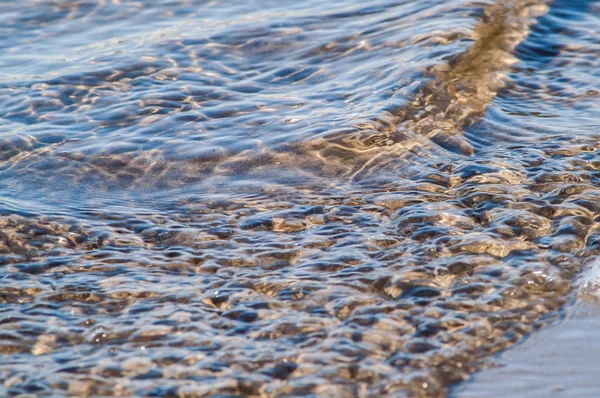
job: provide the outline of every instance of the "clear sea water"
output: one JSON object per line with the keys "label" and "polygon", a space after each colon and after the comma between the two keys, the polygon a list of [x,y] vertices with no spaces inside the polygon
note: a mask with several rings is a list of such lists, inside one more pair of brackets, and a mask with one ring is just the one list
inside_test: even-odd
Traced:
{"label": "clear sea water", "polygon": [[237,1],[205,0],[3,0],[0,11],[0,396],[162,396],[177,397],[392,396],[439,397],[487,365],[492,357],[559,319],[576,294],[574,286],[585,266],[600,250],[600,2],[581,0],[453,0]]}

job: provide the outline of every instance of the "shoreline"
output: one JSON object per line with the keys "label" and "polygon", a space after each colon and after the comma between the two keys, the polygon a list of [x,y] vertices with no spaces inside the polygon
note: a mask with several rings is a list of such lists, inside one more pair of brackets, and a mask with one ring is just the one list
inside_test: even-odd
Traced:
{"label": "shoreline", "polygon": [[496,366],[474,374],[471,379],[453,387],[448,395],[453,398],[530,397],[597,397],[600,390],[600,360],[600,304],[591,298],[580,295],[575,303],[565,308],[565,317],[557,323],[532,334],[522,343],[505,351],[495,358]]}

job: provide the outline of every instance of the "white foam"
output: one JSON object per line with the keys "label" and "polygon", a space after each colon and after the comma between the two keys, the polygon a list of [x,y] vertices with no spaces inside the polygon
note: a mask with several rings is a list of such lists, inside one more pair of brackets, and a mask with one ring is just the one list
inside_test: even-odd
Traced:
{"label": "white foam", "polygon": [[590,296],[600,299],[600,257],[585,264],[582,271],[581,275],[576,282],[577,289],[581,295]]}

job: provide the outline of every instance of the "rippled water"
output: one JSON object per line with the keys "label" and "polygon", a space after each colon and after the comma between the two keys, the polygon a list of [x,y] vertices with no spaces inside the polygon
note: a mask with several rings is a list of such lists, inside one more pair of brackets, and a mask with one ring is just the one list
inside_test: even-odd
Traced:
{"label": "rippled water", "polygon": [[485,365],[487,358],[554,320],[572,297],[572,283],[585,259],[600,251],[600,57],[600,3],[585,0],[433,1],[398,0],[296,1],[249,0],[238,2],[184,0],[13,0],[0,3],[0,320],[0,395],[155,396],[445,396],[449,387]]}

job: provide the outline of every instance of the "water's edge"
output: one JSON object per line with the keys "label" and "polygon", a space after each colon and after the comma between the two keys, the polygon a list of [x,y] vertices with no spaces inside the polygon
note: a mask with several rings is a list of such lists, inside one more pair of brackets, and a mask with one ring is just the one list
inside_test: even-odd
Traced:
{"label": "water's edge", "polygon": [[549,397],[564,398],[572,397],[591,398],[597,397],[600,390],[600,381],[598,377],[600,370],[600,347],[597,342],[600,338],[600,302],[585,297],[564,309],[565,315],[561,321],[531,335],[522,343],[500,354],[489,368],[473,375],[471,379],[452,388],[449,394],[450,398],[482,398],[486,397],[539,398]]}

